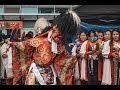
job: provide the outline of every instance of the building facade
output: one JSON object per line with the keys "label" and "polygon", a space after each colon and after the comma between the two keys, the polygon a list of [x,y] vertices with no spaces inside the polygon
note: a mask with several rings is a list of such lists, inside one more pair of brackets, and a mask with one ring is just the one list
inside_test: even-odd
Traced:
{"label": "building facade", "polygon": [[78,6],[79,5],[0,5],[0,30],[2,30],[2,32],[6,34],[10,34],[11,30],[12,32],[12,27],[17,23],[19,23],[19,31],[20,29],[19,33],[21,37],[22,32],[26,31],[24,32],[26,33],[30,31],[33,31],[34,33],[33,27],[34,29],[34,25],[37,19],[41,17],[43,17],[50,21],[51,22],[55,17],[61,13],[66,11],[70,9],[72,9]]}

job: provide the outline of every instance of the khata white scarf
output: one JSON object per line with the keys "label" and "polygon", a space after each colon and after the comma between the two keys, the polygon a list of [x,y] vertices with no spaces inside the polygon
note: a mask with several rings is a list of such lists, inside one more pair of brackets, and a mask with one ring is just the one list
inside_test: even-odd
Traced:
{"label": "khata white scarf", "polygon": [[52,35],[52,31],[51,30],[48,34],[48,37],[47,38],[50,43],[51,41],[52,46],[51,48],[53,50],[51,51],[57,54],[58,53],[57,48],[57,43],[56,43],[49,37]]}

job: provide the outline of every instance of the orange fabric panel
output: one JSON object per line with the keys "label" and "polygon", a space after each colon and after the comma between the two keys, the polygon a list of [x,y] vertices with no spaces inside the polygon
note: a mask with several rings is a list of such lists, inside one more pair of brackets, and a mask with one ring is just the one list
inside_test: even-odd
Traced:
{"label": "orange fabric panel", "polygon": [[98,81],[101,81],[102,79],[102,64],[100,60],[98,60]]}
{"label": "orange fabric panel", "polygon": [[88,59],[88,47],[90,43],[90,41],[88,39],[86,46],[85,59],[85,63],[86,63],[85,67],[85,71],[86,75],[85,73],[86,79],[88,82],[88,69],[87,65]]}
{"label": "orange fabric panel", "polygon": [[114,62],[112,58],[111,57],[113,50],[113,43],[110,47],[110,52],[108,56],[109,60],[110,58],[111,68],[111,75],[112,81],[112,85],[114,85]]}

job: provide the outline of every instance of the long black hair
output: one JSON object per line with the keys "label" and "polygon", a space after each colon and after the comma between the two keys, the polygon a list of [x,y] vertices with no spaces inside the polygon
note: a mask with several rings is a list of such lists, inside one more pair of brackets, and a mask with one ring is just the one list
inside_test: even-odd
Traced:
{"label": "long black hair", "polygon": [[[103,33],[105,36],[106,32],[110,32],[110,37],[112,37],[112,31],[109,29],[105,30]],[[105,40],[105,39],[104,38],[104,40]]]}
{"label": "long black hair", "polygon": [[110,47],[113,43],[113,37],[112,36],[114,31],[118,32],[119,36],[119,41],[120,39],[120,29],[116,28],[114,29],[113,30],[111,34]]}
{"label": "long black hair", "polygon": [[96,36],[95,30],[90,30],[88,33],[88,37],[90,37],[90,34],[93,33],[94,33],[94,36]]}
{"label": "long black hair", "polygon": [[87,37],[86,40],[88,39],[88,35],[86,31],[80,31],[78,35],[80,36],[82,33],[85,33],[86,37]]}

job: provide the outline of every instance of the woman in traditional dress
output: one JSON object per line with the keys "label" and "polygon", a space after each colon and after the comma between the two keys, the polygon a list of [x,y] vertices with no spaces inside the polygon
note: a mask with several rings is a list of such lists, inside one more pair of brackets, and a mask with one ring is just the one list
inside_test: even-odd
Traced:
{"label": "woman in traditional dress", "polygon": [[107,57],[110,52],[109,48],[110,50],[109,45],[109,44],[111,37],[111,31],[110,30],[106,30],[104,33],[104,42],[102,51],[103,61],[103,70],[102,81],[102,85],[111,85],[112,83],[111,79],[112,81],[111,76],[111,62],[113,61],[109,61],[111,60]]}
{"label": "woman in traditional dress", "polygon": [[116,85],[120,85],[120,30],[118,29],[114,29],[112,33],[112,39],[110,43],[111,45],[111,47],[113,51],[112,50],[112,55],[114,63],[114,84]]}
{"label": "woman in traditional dress", "polygon": [[83,43],[84,42],[87,40],[87,33],[85,32],[81,32],[77,35],[79,35],[78,38],[77,40],[76,38],[76,43],[73,48],[72,51],[72,55],[77,57],[77,60],[74,71],[74,76],[73,74],[74,78],[74,81],[76,85],[80,85],[80,72],[81,70],[80,69],[82,65],[81,64],[81,59],[82,59],[79,53],[81,46]]}
{"label": "woman in traditional dress", "polygon": [[88,84],[89,85],[96,85],[99,83],[97,82],[101,80],[101,65],[99,65],[99,60],[100,62],[99,57],[100,52],[99,50],[99,46],[102,42],[100,39],[98,42],[98,38],[97,38],[95,33],[92,29],[90,32],[89,30],[88,37],[89,35],[89,40],[85,41],[82,45],[80,51],[80,52],[82,55],[83,59],[82,59],[84,63],[84,66],[81,67],[81,80],[85,80]]}
{"label": "woman in traditional dress", "polygon": [[120,44],[120,34],[118,29],[113,29],[112,33],[112,37],[111,40],[109,40],[104,43],[104,47],[102,52],[104,59],[104,64],[103,73],[102,84],[109,85],[114,85],[119,84],[119,52],[115,49],[118,49],[120,45],[119,42]]}
{"label": "woman in traditional dress", "polygon": [[104,42],[105,42],[111,39],[111,31],[110,30],[106,30],[105,32],[104,30],[104,40],[103,38]]}

